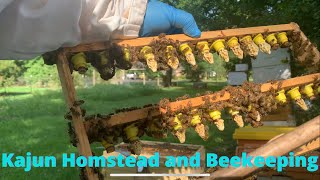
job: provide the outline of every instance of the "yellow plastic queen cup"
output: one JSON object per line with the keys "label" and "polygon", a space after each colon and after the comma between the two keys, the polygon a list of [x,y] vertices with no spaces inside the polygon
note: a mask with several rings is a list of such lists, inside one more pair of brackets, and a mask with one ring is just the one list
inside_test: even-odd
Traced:
{"label": "yellow plastic queen cup", "polygon": [[282,47],[288,47],[289,43],[288,38],[286,32],[282,32],[277,34],[277,38],[279,42]]}
{"label": "yellow plastic queen cup", "polygon": [[290,96],[292,98],[290,99],[296,100],[301,99],[301,93],[299,91],[299,87],[296,87],[292,89],[287,92]]}
{"label": "yellow plastic queen cup", "polygon": [[217,120],[221,118],[221,112],[217,110],[213,110],[215,111],[211,111],[210,110],[209,115],[213,120]]}
{"label": "yellow plastic queen cup", "polygon": [[179,50],[184,54],[188,63],[194,66],[196,65],[196,63],[194,55],[192,52],[192,50],[190,46],[189,47],[188,43],[184,43],[179,46]]}
{"label": "yellow plastic queen cup", "polygon": [[128,140],[131,141],[138,140],[139,138],[137,136],[139,131],[138,126],[137,128],[134,124],[130,124],[130,125],[124,128],[125,133]]}
{"label": "yellow plastic queen cup", "polygon": [[124,56],[124,60],[126,61],[130,61],[130,52],[128,48],[124,48],[123,50]]}
{"label": "yellow plastic queen cup", "polygon": [[201,119],[200,115],[196,114],[197,115],[193,115],[191,122],[191,125],[194,126],[201,123]]}
{"label": "yellow plastic queen cup", "polygon": [[199,51],[200,51],[202,55],[204,60],[211,64],[215,63],[214,62],[213,56],[211,52],[210,54],[210,49],[207,41],[201,41],[197,43],[197,46],[196,46]]}
{"label": "yellow plastic queen cup", "polygon": [[152,48],[149,46],[145,46],[141,49],[140,53],[141,52],[143,56],[146,61],[149,68],[154,72],[156,72],[158,67],[157,60],[156,62],[155,57],[152,51]]}
{"label": "yellow plastic queen cup", "polygon": [[276,45],[278,43],[277,38],[276,38],[274,33],[271,34],[270,34],[266,37],[266,41],[272,46]]}
{"label": "yellow plastic queen cup", "polygon": [[181,129],[182,129],[182,124],[180,120],[179,121],[179,116],[183,115],[180,113],[179,114],[175,116],[173,121],[177,124],[172,128],[176,131],[177,131]]}
{"label": "yellow plastic queen cup", "polygon": [[265,41],[263,38],[262,34],[259,34],[255,36],[253,40],[257,45],[264,43]]}
{"label": "yellow plastic queen cup", "polygon": [[86,61],[86,57],[84,53],[82,52],[80,53],[75,54],[77,55],[72,56],[71,61],[76,71],[77,71],[81,74],[83,74],[87,71],[88,67]]}
{"label": "yellow plastic queen cup", "polygon": [[280,90],[282,91],[277,92],[276,100],[281,103],[286,103],[287,101],[285,93],[285,90]]}
{"label": "yellow plastic queen cup", "polygon": [[309,84],[305,86],[304,87],[302,91],[305,95],[311,99],[314,99],[314,95],[315,95],[312,87],[313,85],[313,83],[312,83],[310,84]]}
{"label": "yellow plastic queen cup", "polygon": [[231,38],[227,41],[227,45],[231,48],[232,47],[239,45],[238,38],[237,37],[233,37]]}
{"label": "yellow plastic queen cup", "polygon": [[224,44],[225,40],[223,39],[219,39],[215,41],[214,41],[212,45],[211,44],[210,48],[215,50],[217,52],[221,51],[220,50],[225,48]]}

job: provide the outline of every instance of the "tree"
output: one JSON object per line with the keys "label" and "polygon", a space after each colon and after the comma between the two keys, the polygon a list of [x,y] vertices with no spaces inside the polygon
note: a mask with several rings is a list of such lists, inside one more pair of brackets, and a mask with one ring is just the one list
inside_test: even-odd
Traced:
{"label": "tree", "polygon": [[18,72],[22,69],[14,62],[16,61],[10,60],[3,60],[1,61],[0,72],[0,85],[3,86],[11,85],[13,81],[14,81],[18,78],[19,74]]}
{"label": "tree", "polygon": [[37,82],[41,84],[42,85],[49,85],[47,84],[52,83],[56,84],[58,82],[58,78],[57,69],[52,66],[45,65],[43,59],[40,57],[37,58],[33,60],[26,61],[26,65],[25,63],[24,66],[27,70],[23,74],[26,81],[31,84],[37,83]]}
{"label": "tree", "polygon": [[162,75],[163,85],[165,87],[170,87],[172,84],[172,75],[173,71],[171,68],[167,70],[166,69],[165,74]]}
{"label": "tree", "polygon": [[244,27],[279,24],[293,22],[298,23],[303,32],[311,39],[311,41],[319,45],[320,41],[319,37],[320,29],[320,13],[317,7],[320,7],[320,1],[308,0],[253,0],[195,0],[191,1],[187,0],[162,0],[165,2],[191,13],[194,17],[198,25],[202,31],[215,30],[236,27]]}
{"label": "tree", "polygon": [[195,66],[191,66],[188,64],[184,64],[184,68],[183,72],[186,76],[186,78],[191,80],[193,82],[197,82],[201,81],[202,77],[202,76],[206,71],[208,68],[208,64],[205,62],[197,62],[197,65]]}
{"label": "tree", "polygon": [[191,67],[189,64],[185,63],[182,64],[184,68],[184,71],[183,71],[186,76],[187,79],[191,79],[191,81],[198,82],[205,76],[205,73],[212,71],[216,72],[217,76],[221,77],[225,77],[226,73],[226,68],[224,67],[226,63],[225,63],[223,59],[219,57],[215,52],[214,55],[214,64],[209,64],[203,60],[202,59],[198,59],[197,62],[197,67]]}

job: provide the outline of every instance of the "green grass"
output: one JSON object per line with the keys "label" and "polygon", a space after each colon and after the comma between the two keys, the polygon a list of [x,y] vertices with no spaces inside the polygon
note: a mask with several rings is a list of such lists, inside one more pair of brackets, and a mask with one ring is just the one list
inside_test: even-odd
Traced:
{"label": "green grass", "polygon": [[[63,168],[59,166],[62,153],[78,152],[69,142],[69,138],[67,132],[67,122],[63,118],[66,111],[63,96],[61,90],[38,89],[34,89],[32,94],[29,88],[9,88],[10,95],[6,95],[2,94],[0,98],[0,152],[11,152],[22,155],[29,151],[34,155],[52,155],[57,157],[58,161],[58,168],[35,168],[31,171],[26,173],[22,169],[16,168],[4,168],[0,169],[0,179],[39,179],[39,177],[46,177],[46,179],[78,179],[79,172],[77,168]],[[201,90],[195,90],[186,84],[182,87],[162,88],[138,85],[98,85],[92,88],[82,89],[77,90],[79,99],[84,99],[86,103],[82,106],[87,110],[87,114],[100,113],[105,114],[110,113],[117,109],[126,107],[139,106],[152,103],[158,103],[160,99],[167,97],[174,98],[187,94],[193,96],[197,93],[207,91],[213,91],[221,89],[224,83],[209,85],[209,89]],[[236,126],[232,122],[228,121],[224,132],[218,132],[214,126],[210,126],[210,136],[207,142],[201,140],[193,130],[188,130],[186,143],[204,145],[208,152],[214,152],[221,155],[230,155],[234,153],[235,147],[235,143],[232,139],[232,134]],[[101,149],[97,148],[101,145],[96,143],[92,145],[93,151],[97,154],[101,154]],[[178,142],[177,139],[170,135],[167,139],[159,140],[169,142]],[[155,140],[149,137],[143,137],[144,140]]]}

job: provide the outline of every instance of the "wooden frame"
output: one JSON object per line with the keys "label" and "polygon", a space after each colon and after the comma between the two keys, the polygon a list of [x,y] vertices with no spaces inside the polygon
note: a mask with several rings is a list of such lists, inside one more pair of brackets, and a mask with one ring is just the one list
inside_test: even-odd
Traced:
{"label": "wooden frame", "polygon": [[[289,31],[298,30],[299,26],[295,23],[291,23],[287,24],[275,25],[267,26],[263,26],[243,28],[213,31],[203,32],[202,33],[200,38],[192,38],[183,34],[171,35],[165,36],[173,40],[178,40],[181,42],[193,42],[203,40],[209,41],[220,38],[225,38],[235,36],[240,36],[270,32],[268,33],[276,32]],[[77,46],[63,49],[67,53],[71,53],[91,51],[99,51],[108,49],[110,43],[100,42],[96,42],[98,43],[81,44]],[[124,40],[115,40],[111,43],[115,43],[120,46],[124,46],[128,45],[129,46],[138,47],[148,45],[155,39],[158,37],[143,37],[145,38],[140,38]]]}
{"label": "wooden frame", "polygon": [[[58,53],[57,66],[62,87],[68,109],[72,109],[72,122],[75,130],[77,141],[77,145],[80,155],[87,156],[87,157],[92,155],[90,146],[83,122],[83,116],[82,118],[80,107],[75,106],[76,97],[76,93],[68,63],[67,56],[72,53],[91,51],[102,51],[108,49],[110,43],[98,42],[97,43],[83,44],[73,47],[62,48]],[[169,35],[165,37],[182,42],[188,42],[193,43],[196,41],[202,40],[211,41],[215,39],[236,36],[242,36],[250,34],[267,33],[289,31],[294,31],[292,30],[300,31],[299,26],[294,23],[287,24],[266,26],[232,29],[204,32],[203,32],[200,38],[191,38],[185,35],[180,34],[176,35]],[[165,113],[166,109],[158,109],[158,106],[154,106],[131,111],[119,113],[112,116],[106,123],[111,126],[147,118],[149,115],[154,116],[159,116],[160,112]],[[320,78],[320,73],[305,76],[282,81],[283,88],[287,88],[312,82],[316,78]],[[128,40],[116,40],[112,42],[122,46],[138,46],[150,45],[148,44],[158,37],[148,37],[144,38],[140,38]],[[195,107],[202,104],[201,96],[187,100],[179,101],[170,103],[169,106],[174,110],[178,109],[178,107],[184,106],[191,101],[193,106]],[[98,178],[93,169],[86,167],[87,176],[89,180]],[[262,91],[267,91],[272,85],[269,83],[262,85]],[[227,100],[230,95],[226,92],[223,97],[217,98],[217,101]]]}
{"label": "wooden frame", "polygon": [[[160,116],[161,114],[165,114],[168,110],[162,108],[157,105],[153,106],[119,113],[113,115],[106,119],[106,125],[110,127],[117,125],[136,121],[141,119],[145,119],[149,116],[154,117]],[[313,74],[294,78],[292,78],[287,80],[279,81],[273,84],[269,83],[262,84],[261,89],[262,92],[266,92],[271,88],[277,88],[277,83],[282,83],[281,87],[285,89],[306,84],[311,83],[317,78],[320,78],[320,73]],[[195,108],[204,104],[203,95],[198,97],[192,98],[186,100],[182,100],[169,103],[168,107],[170,107],[172,112],[185,108],[190,107],[190,105]],[[228,92],[224,92],[222,97],[219,91],[209,95],[211,103],[228,100],[230,98],[230,94]],[[214,100],[210,97],[214,97],[215,95],[216,99]]]}
{"label": "wooden frame", "polygon": [[[315,79],[320,78],[320,73],[316,73],[318,74],[313,74],[299,77],[293,78],[287,80],[279,81],[278,82],[273,84],[269,83],[262,84],[261,87],[261,92],[265,92],[270,90],[272,88],[277,89],[278,84],[281,83],[281,88],[285,89],[310,83],[314,82]],[[173,102],[170,103],[168,107],[169,107],[172,112],[176,111],[182,108],[186,108],[191,105],[191,107],[197,107],[202,105],[206,102],[203,100],[204,96],[203,96],[192,98],[190,99]],[[217,92],[210,95],[209,94],[210,102],[213,103],[227,100],[230,98],[230,94],[228,92],[224,92],[222,95],[220,92]],[[160,112],[164,114],[168,111],[167,110],[160,107]],[[213,97],[216,97],[214,101]]]}
{"label": "wooden frame", "polygon": [[[69,63],[64,52],[62,51],[58,53],[57,67],[59,76],[62,88],[65,98],[65,99],[68,109],[73,109],[72,114],[72,122],[74,127],[77,140],[77,147],[80,154],[87,157],[92,156],[92,152],[90,146],[90,145],[86,131],[83,122],[83,117],[81,114],[81,110],[79,106],[73,106],[75,105],[76,97],[76,93],[71,74],[69,67]],[[97,174],[95,174],[92,168],[86,167],[86,171],[88,179],[90,180],[94,180],[98,179],[98,178]]]}

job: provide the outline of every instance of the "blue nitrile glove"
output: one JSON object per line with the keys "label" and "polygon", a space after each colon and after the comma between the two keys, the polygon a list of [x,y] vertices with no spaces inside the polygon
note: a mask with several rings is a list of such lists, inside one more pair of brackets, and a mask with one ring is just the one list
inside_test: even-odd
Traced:
{"label": "blue nitrile glove", "polygon": [[167,4],[160,2],[156,0],[152,0],[147,3],[147,8],[143,24],[140,30],[139,37],[151,36],[155,36],[161,34],[161,33],[170,34],[184,33],[189,36],[194,37],[200,37],[201,33],[192,15],[191,14],[179,9],[177,9]]}

